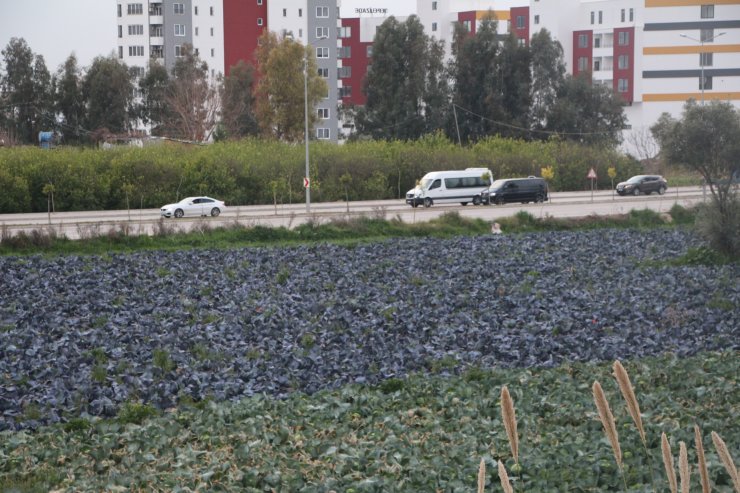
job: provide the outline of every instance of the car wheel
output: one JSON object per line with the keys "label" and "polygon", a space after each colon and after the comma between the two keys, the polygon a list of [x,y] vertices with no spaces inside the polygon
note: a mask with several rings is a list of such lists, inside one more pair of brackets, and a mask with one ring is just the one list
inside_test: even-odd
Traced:
{"label": "car wheel", "polygon": [[481,204],[481,198],[478,196],[477,196],[473,198],[473,205],[477,206]]}
{"label": "car wheel", "polygon": [[635,196],[639,196],[640,194],[640,189],[636,187],[633,191],[633,195]]}
{"label": "car wheel", "polygon": [[216,217],[219,216],[220,212],[221,212],[219,208],[217,207],[213,207],[215,208],[212,208],[210,213],[212,217]]}
{"label": "car wheel", "polygon": [[535,200],[538,203],[543,203],[544,201],[544,196],[541,192],[540,194],[538,194]]}
{"label": "car wheel", "polygon": [[660,195],[664,195],[666,191],[666,187],[665,186],[661,186],[658,191],[658,192]]}
{"label": "car wheel", "polygon": [[414,201],[414,202],[411,203],[412,208],[417,208],[419,204]]}
{"label": "car wheel", "polygon": [[495,200],[495,204],[500,205],[504,204],[504,202],[503,198],[498,198]]}
{"label": "car wheel", "polygon": [[468,202],[461,202],[462,207],[463,206],[467,206],[468,204]]}
{"label": "car wheel", "polygon": [[184,211],[181,209],[176,209],[174,213],[174,217],[177,218],[182,218],[184,215]]}
{"label": "car wheel", "polygon": [[427,197],[427,198],[424,199],[424,207],[428,208],[432,206],[433,204],[433,203],[432,199]]}

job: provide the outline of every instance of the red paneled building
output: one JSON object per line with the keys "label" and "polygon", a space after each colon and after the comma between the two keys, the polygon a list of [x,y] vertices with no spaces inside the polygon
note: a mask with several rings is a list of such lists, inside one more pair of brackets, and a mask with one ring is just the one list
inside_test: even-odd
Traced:
{"label": "red paneled building", "polygon": [[[224,68],[227,76],[231,67],[241,60],[255,64],[254,54],[257,47],[259,38],[267,27],[267,1],[261,2],[239,0],[223,0],[224,16]],[[258,24],[258,19],[262,19],[262,25]]]}

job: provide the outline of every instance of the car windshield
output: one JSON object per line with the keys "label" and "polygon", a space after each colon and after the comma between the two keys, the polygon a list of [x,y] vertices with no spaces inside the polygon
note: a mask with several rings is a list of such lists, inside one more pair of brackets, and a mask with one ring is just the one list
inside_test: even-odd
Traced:
{"label": "car windshield", "polygon": [[505,181],[506,180],[496,180],[491,184],[490,188],[491,188],[495,189],[500,188],[504,185]]}
{"label": "car windshield", "polygon": [[422,189],[428,189],[428,188],[434,180],[432,179],[422,179],[419,184],[419,187]]}
{"label": "car windshield", "polygon": [[632,184],[641,182],[641,180],[645,177],[641,176],[635,176],[631,178],[625,183],[630,183]]}

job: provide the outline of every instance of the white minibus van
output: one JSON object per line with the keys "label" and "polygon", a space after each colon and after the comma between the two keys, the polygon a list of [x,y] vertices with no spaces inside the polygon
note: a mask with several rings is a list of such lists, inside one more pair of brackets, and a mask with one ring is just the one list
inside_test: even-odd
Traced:
{"label": "white minibus van", "polygon": [[427,173],[415,188],[408,191],[406,195],[406,203],[413,207],[417,207],[422,204],[427,208],[436,203],[448,203],[459,202],[464,206],[471,202],[475,205],[480,205],[483,191],[488,189],[492,181],[492,174],[488,168],[468,168],[464,170],[452,171],[440,171]]}

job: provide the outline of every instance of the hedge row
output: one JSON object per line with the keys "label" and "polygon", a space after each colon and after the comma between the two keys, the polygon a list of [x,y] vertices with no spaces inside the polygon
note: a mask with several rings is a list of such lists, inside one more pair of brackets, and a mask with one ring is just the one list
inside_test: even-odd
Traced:
{"label": "hedge row", "polygon": [[[82,148],[60,148],[49,150],[28,147],[0,149],[0,213],[45,212],[52,196],[55,211],[139,208],[153,208],[189,195],[207,194],[237,205],[302,202],[304,195],[302,184],[305,173],[305,146],[262,140],[244,140],[200,147],[169,143],[141,148],[119,148],[107,150],[94,150]],[[598,187],[607,188],[612,185],[606,169],[616,167],[616,181],[640,172],[641,164],[614,151],[559,141],[543,142],[526,142],[494,137],[469,147],[459,147],[442,136],[434,135],[415,142],[360,142],[341,145],[310,143],[310,171],[313,201],[361,200],[401,198],[428,171],[476,167],[491,168],[495,178],[540,175],[541,167],[552,166],[555,177],[549,181],[553,190],[584,190],[590,185],[585,175],[592,166],[598,173]]]}

